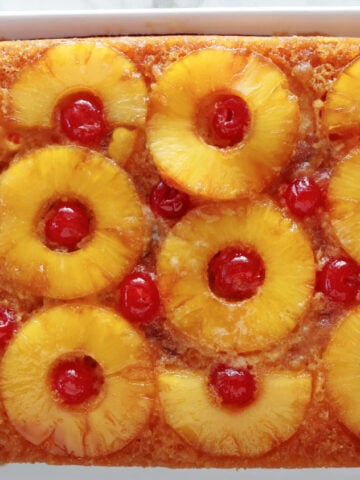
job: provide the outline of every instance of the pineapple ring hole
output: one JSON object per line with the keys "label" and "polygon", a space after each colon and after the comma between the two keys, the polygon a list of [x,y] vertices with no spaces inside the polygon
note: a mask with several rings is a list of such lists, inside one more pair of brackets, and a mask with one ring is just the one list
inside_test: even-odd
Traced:
{"label": "pineapple ring hole", "polygon": [[70,140],[85,146],[97,146],[102,143],[108,131],[108,127],[105,115],[103,102],[97,95],[90,91],[82,90],[81,91],[69,92],[62,96],[55,106],[53,114],[53,123],[58,126],[61,132]]}
{"label": "pineapple ring hole", "polygon": [[[84,247],[89,241],[95,229],[95,215],[88,207],[85,202],[75,198],[64,196],[63,197],[47,202],[40,212],[38,224],[38,233],[44,245],[51,250],[63,252],[71,252],[76,251]],[[73,218],[66,218],[66,213],[60,221],[59,225],[59,209],[64,210],[64,206],[70,206],[72,210],[77,210],[80,214],[80,225],[77,224],[77,214],[73,215]],[[56,239],[57,235],[60,238]]]}
{"label": "pineapple ring hole", "polygon": [[224,407],[237,410],[253,403],[256,398],[258,391],[258,380],[256,375],[251,366],[245,366],[239,367],[223,364],[216,364],[210,370],[208,376],[208,389],[210,397],[214,400],[215,404]]}
{"label": "pineapple ring hole", "polygon": [[102,389],[104,382],[104,376],[102,368],[97,361],[88,355],[76,353],[71,353],[63,356],[57,359],[50,369],[49,374],[49,386],[56,401],[67,406],[88,405],[94,401],[99,395]]}
{"label": "pineapple ring hole", "polygon": [[228,301],[242,301],[255,295],[259,287],[264,283],[265,277],[265,266],[263,260],[256,251],[248,247],[240,246],[229,246],[216,253],[211,259],[208,265],[208,281],[211,291],[217,296],[223,298]]}
{"label": "pineapple ring hole", "polygon": [[249,129],[251,119],[250,110],[246,102],[238,93],[224,92],[216,92],[206,96],[201,100],[196,111],[195,123],[197,132],[204,142],[215,147],[222,148],[233,147],[244,140]]}

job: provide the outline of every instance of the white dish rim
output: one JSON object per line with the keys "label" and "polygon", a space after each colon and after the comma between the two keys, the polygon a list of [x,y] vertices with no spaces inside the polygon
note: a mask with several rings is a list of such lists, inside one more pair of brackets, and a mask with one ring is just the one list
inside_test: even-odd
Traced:
{"label": "white dish rim", "polygon": [[140,35],[193,34],[246,35],[312,35],[339,36],[356,37],[360,36],[359,22],[360,16],[360,6],[356,7],[284,7],[250,8],[245,7],[233,8],[200,8],[112,10],[32,11],[0,12],[0,35],[3,40],[95,36]]}

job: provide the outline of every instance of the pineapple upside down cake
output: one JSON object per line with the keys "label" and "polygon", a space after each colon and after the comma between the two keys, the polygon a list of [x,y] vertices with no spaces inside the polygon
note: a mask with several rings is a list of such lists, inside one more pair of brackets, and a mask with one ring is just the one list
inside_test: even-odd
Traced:
{"label": "pineapple upside down cake", "polygon": [[55,464],[168,466],[173,467],[283,467],[360,466],[360,153],[360,40],[313,37],[186,37],[176,36],[4,42],[0,43],[0,462],[45,462]]}

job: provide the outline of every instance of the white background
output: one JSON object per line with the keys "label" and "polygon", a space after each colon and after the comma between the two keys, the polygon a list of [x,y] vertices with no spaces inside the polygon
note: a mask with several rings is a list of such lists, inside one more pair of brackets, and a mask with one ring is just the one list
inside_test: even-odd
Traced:
{"label": "white background", "polygon": [[0,10],[6,11],[13,10],[58,10],[97,9],[136,8],[147,8],[186,7],[246,7],[299,6],[360,6],[360,0],[260,0],[0,0]]}

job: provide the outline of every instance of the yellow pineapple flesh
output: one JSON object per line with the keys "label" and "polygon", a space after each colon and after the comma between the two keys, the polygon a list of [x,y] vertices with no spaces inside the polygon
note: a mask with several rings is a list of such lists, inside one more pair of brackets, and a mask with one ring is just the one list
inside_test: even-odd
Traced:
{"label": "yellow pineapple flesh", "polygon": [[20,142],[16,142],[12,141],[11,136],[8,135],[3,127],[0,126],[0,161],[7,158],[10,154],[14,154],[15,153],[19,150],[20,146]]}
{"label": "yellow pineapple flesh", "polygon": [[360,130],[360,108],[359,104],[360,92],[360,59],[357,58],[341,72],[328,93],[324,107],[323,116],[324,123],[330,133],[341,135]]}
{"label": "yellow pineapple flesh", "polygon": [[340,242],[346,251],[358,262],[360,262],[360,246],[359,242],[360,232],[360,154],[360,149],[354,149],[343,160],[336,165],[331,177],[328,190],[328,194],[330,218],[335,232]]}
{"label": "yellow pineapple flesh", "polygon": [[[204,49],[191,54],[175,63],[160,77],[152,93],[150,105],[150,115],[147,127],[148,144],[155,163],[163,178],[188,193],[214,199],[233,199],[262,189],[290,160],[298,134],[299,118],[299,111],[296,97],[290,93],[285,75],[273,63],[258,55],[241,53],[225,49]],[[219,93],[231,93],[239,96],[246,102],[250,112],[251,122],[243,141],[230,148],[217,148],[205,142],[197,131],[196,120],[201,103],[208,97]]]}
{"label": "yellow pineapple flesh", "polygon": [[[43,296],[64,299],[75,298],[95,293],[119,280],[132,268],[144,250],[146,227],[141,204],[134,187],[126,173],[103,156],[84,148],[55,146],[41,149],[30,154],[11,166],[0,178],[0,256],[2,265],[9,277],[28,290]],[[94,228],[87,242],[76,251],[68,252],[52,250],[45,245],[42,232],[37,231],[42,217],[50,206],[60,199],[74,199],[85,205],[93,216]]]}
{"label": "yellow pineapple flesh", "polygon": [[[36,314],[25,324],[8,347],[1,364],[0,385],[3,400],[8,417],[18,432],[30,442],[58,455],[72,455],[78,457],[91,457],[108,454],[122,448],[139,434],[147,423],[151,414],[154,394],[153,363],[151,353],[144,339],[126,321],[109,309],[80,304],[59,306]],[[70,354],[90,356],[102,367],[104,383],[98,396],[90,404],[73,407],[61,404],[52,390],[49,377],[53,366],[59,359]]]}
{"label": "yellow pineapple flesh", "polygon": [[120,125],[141,126],[145,123],[147,94],[145,83],[133,64],[125,55],[109,47],[96,43],[77,43],[54,45],[44,52],[40,59],[23,68],[18,79],[10,88],[13,119],[26,127],[52,127],[54,111],[60,100],[69,95],[79,91],[89,91],[99,97],[103,103],[106,120],[111,124]]}
{"label": "yellow pineapple flesh", "polygon": [[256,398],[252,403],[236,410],[223,407],[215,404],[209,393],[205,373],[188,370],[173,370],[160,373],[158,380],[160,399],[166,421],[183,439],[193,446],[212,455],[217,455],[251,457],[264,454],[292,436],[300,426],[306,413],[306,409],[311,399],[312,383],[311,376],[306,373],[299,373],[288,371],[279,372],[273,371],[264,375]]}
{"label": "yellow pineapple flesh", "polygon": [[326,383],[327,391],[333,406],[339,418],[346,426],[350,430],[356,435],[360,437],[360,408],[358,400],[360,395],[360,386],[359,382],[360,372],[360,308],[356,307],[355,309],[346,314],[333,333],[331,340],[324,354],[324,361],[326,369]]}
{"label": "yellow pineapple flesh", "polygon": [[[173,229],[165,240],[159,255],[157,266],[159,288],[168,319],[174,327],[199,346],[209,347],[218,351],[250,352],[266,348],[285,337],[292,331],[306,311],[313,292],[315,273],[314,257],[310,242],[300,228],[266,197],[262,197],[250,203],[246,201],[235,204],[215,204],[196,208],[186,215]],[[209,286],[208,267],[210,261],[218,252],[230,246],[240,246],[252,248],[262,259],[265,266],[265,280],[254,295],[242,301],[228,301],[214,294]]]}
{"label": "yellow pineapple flesh", "polygon": [[112,135],[111,141],[108,148],[108,154],[119,166],[123,166],[129,158],[133,150],[136,141],[137,133],[135,130],[130,130],[124,127],[120,127],[115,129]]}

